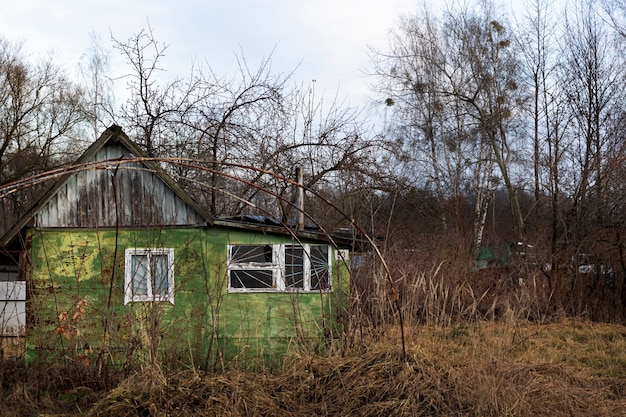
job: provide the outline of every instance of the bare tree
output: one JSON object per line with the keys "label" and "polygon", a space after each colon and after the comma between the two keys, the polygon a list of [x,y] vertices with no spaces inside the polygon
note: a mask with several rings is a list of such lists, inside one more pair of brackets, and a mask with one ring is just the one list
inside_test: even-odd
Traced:
{"label": "bare tree", "polygon": [[615,114],[622,113],[623,88],[619,87],[623,84],[624,74],[620,57],[612,47],[604,24],[591,2],[581,2],[573,15],[566,20],[566,33],[564,46],[563,89],[567,96],[569,109],[574,123],[570,132],[573,142],[571,161],[577,168],[570,177],[576,181],[572,185],[573,213],[577,240],[586,235],[585,225],[589,225],[589,219],[602,224],[602,209],[604,198],[604,187],[602,174],[605,161],[604,155],[615,133]]}
{"label": "bare tree", "polygon": [[511,47],[511,42],[504,25],[493,16],[489,6],[478,15],[462,15],[449,21],[447,28],[456,38],[457,56],[464,61],[465,75],[458,80],[453,72],[449,74],[454,86],[450,92],[462,101],[467,104],[471,117],[475,119],[481,134],[490,146],[493,157],[508,193],[515,238],[519,241],[524,241],[524,219],[518,199],[517,188],[511,175],[511,158],[514,152],[510,138],[514,136],[513,125],[519,108],[517,92],[519,83],[518,76],[519,61]]}
{"label": "bare tree", "polygon": [[148,27],[124,41],[112,38],[114,48],[120,52],[130,66],[129,72],[121,78],[127,80],[127,88],[130,94],[129,99],[120,107],[119,120],[132,134],[149,156],[158,156],[167,155],[169,150],[176,147],[176,136],[171,132],[201,97],[196,96],[200,90],[199,81],[193,77],[188,80],[177,78],[170,81],[165,78],[165,71],[161,66],[161,62],[168,47],[156,40],[152,28]]}
{"label": "bare tree", "polygon": [[382,80],[382,90],[389,94],[389,102],[394,104],[394,119],[414,154],[409,158],[423,165],[441,199],[460,194],[461,187],[470,184],[474,194],[474,244],[477,249],[482,241],[490,198],[501,179],[508,192],[515,240],[524,240],[524,220],[517,196],[518,190],[511,173],[511,160],[520,144],[515,142],[515,124],[519,119],[518,60],[505,27],[496,17],[491,4],[486,2],[476,12],[468,9],[447,10],[441,22],[424,12],[421,18],[406,18],[393,38],[390,53],[376,53],[376,72]]}
{"label": "bare tree", "polygon": [[[271,74],[270,58],[263,60],[257,69],[251,69],[244,57],[238,57],[238,73],[231,78],[220,78],[209,68],[208,73],[199,73],[202,89],[201,97],[185,122],[194,133],[196,156],[216,163],[208,179],[209,188],[208,205],[212,213],[217,214],[227,211],[236,212],[242,208],[226,207],[226,199],[222,198],[218,188],[224,186],[224,179],[220,177],[220,171],[229,172],[236,175],[243,175],[250,183],[257,183],[262,176],[258,173],[250,176],[233,168],[227,168],[224,164],[248,165],[267,170],[266,155],[272,142],[282,134],[279,121],[284,119],[283,99],[285,84],[289,76]],[[237,192],[243,199],[250,198],[250,188],[239,183],[240,188]]]}
{"label": "bare tree", "polygon": [[50,60],[36,64],[29,63],[21,53],[20,47],[11,44],[3,39],[0,43],[0,183],[20,178],[26,174],[46,168],[52,160],[55,150],[54,145],[60,143],[83,119],[81,104],[81,93]]}
{"label": "bare tree", "polygon": [[[393,163],[400,167],[398,174],[402,175],[409,186],[434,190],[440,205],[440,222],[444,230],[448,229],[457,230],[461,228],[463,191],[475,173],[479,176],[486,171],[469,169],[473,161],[473,149],[475,144],[471,138],[472,130],[462,103],[454,97],[445,93],[450,87],[447,72],[453,71],[447,47],[446,33],[440,21],[424,9],[419,16],[405,16],[391,34],[389,51],[371,51],[375,74],[379,81],[376,89],[391,115],[390,127],[385,133],[402,151]],[[484,212],[484,200],[479,200],[477,210]],[[452,201],[451,210],[445,209],[447,201]]]}
{"label": "bare tree", "polygon": [[532,98],[529,102],[528,110],[532,119],[532,155],[533,179],[536,217],[540,215],[542,203],[543,185],[542,149],[545,142],[550,139],[550,114],[548,107],[551,100],[550,96],[553,92],[555,65],[554,52],[556,48],[556,26],[551,18],[551,12],[554,5],[544,0],[535,0],[524,19],[524,23],[517,38],[518,45],[523,57],[522,68],[524,72],[524,83],[528,85],[531,92]]}
{"label": "bare tree", "polygon": [[[367,184],[372,186],[390,170],[382,161],[388,149],[385,139],[372,134],[362,120],[357,109],[342,105],[335,96],[328,104],[324,95],[315,92],[314,79],[308,89],[295,89],[288,97],[288,117],[285,130],[288,133],[277,142],[269,159],[272,169],[286,176],[292,177],[294,167],[301,167],[304,172],[304,186],[317,191],[332,201],[341,200],[342,196],[337,191],[341,189],[347,191],[362,188]],[[289,206],[283,205],[283,216],[290,218],[292,211]],[[291,194],[293,203],[293,191],[290,186],[281,191],[282,195]]]}
{"label": "bare tree", "polygon": [[[407,16],[401,20],[398,29],[391,34],[392,38],[389,52],[384,53],[373,51],[373,60],[375,67],[375,73],[382,79],[378,89],[382,97],[386,97],[385,104],[393,111],[394,127],[392,134],[398,136],[408,159],[422,166],[421,172],[427,174],[426,186],[431,183],[440,201],[444,201],[451,193],[456,197],[460,192],[461,177],[460,158],[455,158],[461,150],[460,143],[461,135],[451,134],[451,126],[445,122],[449,114],[444,107],[448,102],[441,94],[444,82],[442,68],[445,64],[445,56],[440,43],[440,29],[436,20],[425,10],[421,18]],[[447,214],[441,211],[444,230],[448,225]]]}
{"label": "bare tree", "polygon": [[93,130],[93,138],[98,137],[100,133],[114,122],[115,112],[114,81],[110,73],[110,57],[109,53],[103,46],[101,41],[95,33],[91,33],[91,39],[92,45],[88,51],[83,55],[79,64],[79,69],[84,87],[85,100],[87,102],[85,110],[88,121]]}
{"label": "bare tree", "polygon": [[263,59],[257,67],[251,66],[242,54],[237,57],[237,70],[232,76],[218,76],[209,65],[192,67],[189,78],[166,81],[161,62],[167,47],[157,41],[150,28],[124,42],[114,40],[114,47],[122,53],[130,65],[130,71],[126,77],[131,97],[122,107],[119,119],[151,156],[174,156],[196,159],[201,166],[170,168],[185,186],[194,189],[193,193],[215,215],[227,213],[233,215],[251,211],[255,206],[280,218],[290,218],[290,205],[276,200],[277,195],[288,202],[294,187],[263,172],[270,171],[292,179],[295,166],[301,166],[307,171],[305,187],[332,188],[338,172],[371,173],[378,175],[376,159],[381,157],[382,141],[365,130],[356,110],[343,106],[335,99],[326,109],[324,100],[297,87],[288,87],[293,74],[272,74],[271,57]]}
{"label": "bare tree", "polygon": [[617,0],[602,0],[601,2],[606,19],[621,37],[626,39],[626,5],[623,1]]}
{"label": "bare tree", "polygon": [[[21,50],[21,46],[12,44],[4,39],[0,39],[0,185],[42,171],[60,163],[66,154],[62,150],[68,149],[68,142],[74,135],[84,118],[81,92],[50,59],[34,63],[29,62]],[[9,224],[36,196],[36,190],[31,189],[13,195],[11,202],[5,201],[2,208],[3,220]]]}
{"label": "bare tree", "polygon": [[554,4],[548,1],[536,0],[528,11],[517,38],[520,50],[523,55],[523,81],[528,87],[532,99],[528,101],[527,111],[530,118],[532,144],[531,159],[532,163],[534,200],[532,221],[534,230],[530,240],[539,248],[547,250],[547,255],[539,256],[550,268],[545,270],[551,292],[555,289],[556,283],[563,260],[560,254],[563,244],[563,223],[561,183],[564,169],[566,147],[564,143],[567,124],[566,100],[559,83],[557,36],[559,28],[553,18]]}

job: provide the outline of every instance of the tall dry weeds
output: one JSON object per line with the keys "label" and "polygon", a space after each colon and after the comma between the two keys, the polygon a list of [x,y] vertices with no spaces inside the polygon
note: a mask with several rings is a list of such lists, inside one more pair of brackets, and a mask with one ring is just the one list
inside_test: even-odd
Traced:
{"label": "tall dry weeds", "polygon": [[292,352],[280,368],[251,370],[231,368],[218,372],[207,372],[194,369],[168,372],[166,367],[148,367],[133,374],[108,391],[98,391],[68,383],[54,391],[51,386],[38,397],[31,375],[25,380],[6,388],[0,401],[0,416],[49,414],[103,416],[324,416],[337,415],[370,416],[390,415],[399,416],[620,416],[626,408],[626,329],[620,325],[567,320],[546,325],[517,321],[483,321],[454,323],[448,326],[423,325],[412,328],[407,337],[407,355],[403,356],[397,337],[399,328],[385,325],[384,337],[369,338],[351,348],[321,354],[306,350]]}
{"label": "tall dry weeds", "polygon": [[[577,365],[574,358],[576,345],[571,345],[570,360],[564,361],[551,357],[524,353],[520,348],[520,340],[512,338],[513,333],[546,348],[544,331],[557,333],[552,345],[565,335],[555,328],[538,327],[534,325],[516,329],[502,323],[484,326],[477,324],[456,329],[438,326],[415,333],[409,342],[409,355],[404,359],[398,343],[378,341],[340,356],[322,356],[302,352],[289,358],[281,369],[260,371],[232,370],[217,374],[206,374],[191,370],[170,375],[165,385],[159,386],[149,383],[146,375],[139,374],[123,384],[93,407],[88,415],[181,415],[214,416],[219,415],[244,416],[325,416],[334,415],[369,416],[391,415],[396,416],[611,416],[623,411],[626,404],[625,379],[597,375],[598,368]],[[626,342],[615,339],[615,331],[608,328],[595,332],[606,340],[613,340],[616,348]],[[594,331],[591,326],[581,330],[574,327],[567,335],[577,337]],[[529,361],[520,360],[526,356],[533,359]],[[388,329],[390,335],[399,329]]]}
{"label": "tall dry weeds", "polygon": [[[551,295],[546,292],[545,277],[538,268],[495,268],[475,270],[472,265],[461,259],[447,259],[446,253],[422,254],[418,251],[397,251],[387,253],[395,285],[400,300],[399,305],[407,326],[424,325],[448,326],[461,322],[504,320],[528,320],[544,322],[561,317],[561,310],[555,310],[551,304]],[[359,328],[376,332],[377,327],[398,324],[398,315],[391,300],[389,284],[384,279],[385,271],[380,268],[374,258],[367,267],[355,270],[352,275],[353,293],[353,324]]]}

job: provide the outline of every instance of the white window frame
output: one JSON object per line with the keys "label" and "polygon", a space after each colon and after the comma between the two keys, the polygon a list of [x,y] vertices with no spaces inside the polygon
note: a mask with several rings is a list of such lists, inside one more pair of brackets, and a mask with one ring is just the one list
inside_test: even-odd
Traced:
{"label": "white window frame", "polygon": [[[124,295],[124,305],[128,304],[132,302],[167,302],[174,304],[174,248],[127,248],[125,251],[125,272]],[[152,278],[150,256],[155,255],[161,256],[165,254],[167,261],[167,292],[165,295],[159,294],[154,294],[152,286],[153,280]],[[133,256],[148,256],[148,262],[147,264],[148,270],[147,294],[143,295],[134,294],[132,290],[133,279],[132,272],[132,266]]]}
{"label": "white window frame", "polygon": [[[228,282],[228,291],[271,291],[284,289],[284,285],[281,289],[280,268],[280,254],[277,249],[276,245],[266,244],[236,244],[227,246]],[[242,271],[240,270],[263,271],[272,271],[272,288],[267,287],[263,288],[243,288],[231,287],[231,271]],[[272,262],[233,262],[233,248],[242,246],[270,246],[272,253]]]}
{"label": "white window frame", "polygon": [[[227,282],[228,292],[321,292],[330,292],[332,288],[332,271],[333,249],[331,245],[323,244],[298,244],[294,243],[284,244],[269,244],[272,248],[273,262],[233,262],[233,248],[243,246],[266,246],[266,244],[243,244],[231,244],[227,245]],[[267,287],[263,288],[240,288],[231,286],[231,271],[236,271],[239,270],[253,270],[272,271],[273,283],[272,288]],[[286,269],[285,249],[289,247],[302,247],[304,250],[303,270],[304,278],[303,286],[300,288],[296,287],[288,288],[286,282]],[[317,289],[311,289],[311,247],[325,246],[328,252],[327,255],[328,263],[327,267],[328,275],[328,283],[327,288]]]}

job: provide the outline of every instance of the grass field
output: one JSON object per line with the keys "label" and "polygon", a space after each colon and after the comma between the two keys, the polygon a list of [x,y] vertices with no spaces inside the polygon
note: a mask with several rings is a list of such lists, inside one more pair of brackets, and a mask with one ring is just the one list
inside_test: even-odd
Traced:
{"label": "grass field", "polygon": [[323,355],[300,351],[289,357],[280,369],[262,370],[229,369],[214,373],[204,373],[191,369],[169,372],[162,367],[146,369],[116,381],[113,387],[99,389],[96,383],[81,385],[70,375],[51,375],[5,367],[2,372],[3,394],[0,406],[0,416],[74,416],[78,415],[101,416],[385,416],[611,416],[626,415],[626,327],[616,324],[594,323],[577,320],[562,321],[539,325],[521,321],[464,323],[443,327],[426,326],[406,328],[406,356],[403,356],[397,328],[380,328],[331,348]]}

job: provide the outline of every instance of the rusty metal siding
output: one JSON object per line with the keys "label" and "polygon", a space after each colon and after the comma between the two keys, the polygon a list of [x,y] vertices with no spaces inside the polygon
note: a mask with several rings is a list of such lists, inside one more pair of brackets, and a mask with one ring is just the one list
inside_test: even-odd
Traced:
{"label": "rusty metal siding", "polygon": [[[204,223],[202,217],[172,190],[161,178],[141,163],[126,163],[116,168],[92,170],[88,169],[79,172],[69,178],[39,211],[36,215],[35,223],[37,227],[115,227],[119,218],[119,226],[136,227],[178,225],[195,225]],[[94,160],[112,160],[122,158],[126,149],[118,144],[111,144],[101,149],[95,156]]]}

